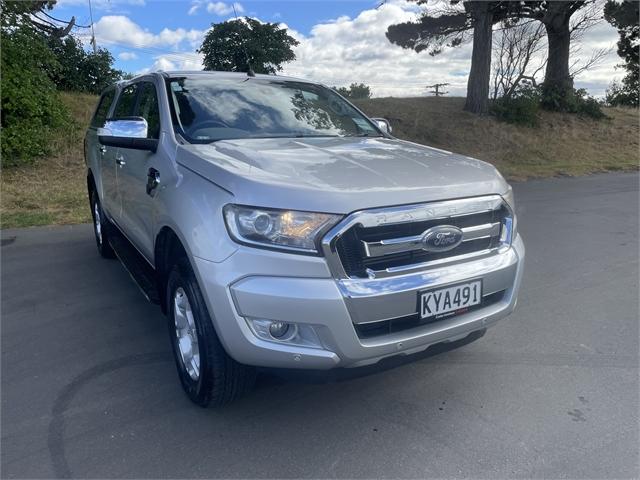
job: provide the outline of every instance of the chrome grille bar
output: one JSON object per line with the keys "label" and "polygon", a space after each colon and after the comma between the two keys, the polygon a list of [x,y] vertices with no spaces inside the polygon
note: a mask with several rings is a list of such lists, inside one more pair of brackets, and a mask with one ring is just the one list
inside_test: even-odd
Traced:
{"label": "chrome grille bar", "polygon": [[[338,242],[354,227],[366,229],[388,225],[400,225],[410,223],[442,219],[444,225],[448,219],[463,216],[481,214],[494,211],[505,205],[500,195],[489,195],[487,196],[380,208],[358,211],[351,214],[328,232],[322,240],[321,247],[327,261],[330,270],[336,279],[346,279],[355,278],[346,270],[337,248]],[[479,258],[494,254],[501,247],[424,262],[417,262],[411,265],[387,267],[380,271],[374,271],[369,268],[365,268],[365,274],[370,278],[381,278],[402,275],[434,266],[463,261],[472,258]],[[495,228],[493,223],[474,226],[465,233],[466,239],[481,238],[486,234],[485,225],[490,225]],[[500,224],[495,235],[501,235],[503,231]],[[369,258],[374,255],[371,251],[367,256],[363,254],[363,258]],[[400,243],[408,237],[397,239]],[[379,257],[384,259],[386,254]],[[495,231],[491,230],[491,237]],[[386,241],[391,244],[395,242]]]}
{"label": "chrome grille bar", "polygon": [[[406,237],[382,240],[374,242],[361,241],[367,257],[376,257],[417,250],[421,250],[423,246],[423,238],[424,234],[414,236]],[[497,222],[462,228],[463,235],[462,242],[498,236],[500,232],[500,222]]]}

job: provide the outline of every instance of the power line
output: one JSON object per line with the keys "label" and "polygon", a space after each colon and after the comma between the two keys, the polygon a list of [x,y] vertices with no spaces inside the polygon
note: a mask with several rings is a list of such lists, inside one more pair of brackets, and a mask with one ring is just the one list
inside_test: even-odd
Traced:
{"label": "power line", "polygon": [[[42,10],[37,13],[45,14],[43,15],[47,16],[50,19],[60,23],[67,24],[69,24],[69,21],[59,19],[49,14],[46,11]],[[88,25],[80,25],[76,22],[73,27],[84,28],[89,28],[92,26]]]}

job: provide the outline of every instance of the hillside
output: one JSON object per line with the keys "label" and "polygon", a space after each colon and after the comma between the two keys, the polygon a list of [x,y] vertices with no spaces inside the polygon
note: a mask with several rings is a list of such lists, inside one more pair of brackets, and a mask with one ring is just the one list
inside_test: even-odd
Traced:
{"label": "hillside", "polygon": [[[606,109],[609,119],[602,121],[583,119],[570,115],[543,113],[540,128],[518,127],[498,122],[491,118],[479,118],[462,111],[463,98],[382,98],[356,102],[368,115],[388,118],[392,123],[395,135],[401,138],[476,157],[494,163],[509,179],[524,179],[533,177],[559,175],[577,175],[610,170],[637,170],[640,159],[638,138],[640,130],[638,110],[618,109]],[[37,225],[81,223],[90,221],[84,173],[82,138],[97,100],[96,96],[66,93],[61,97],[69,107],[76,122],[76,127],[60,133],[59,139],[53,147],[56,155],[28,167],[4,169],[1,180],[2,198],[0,209],[2,228]]]}
{"label": "hillside", "polygon": [[372,117],[384,117],[390,120],[397,137],[482,159],[495,165],[507,178],[520,180],[535,177],[562,175],[578,175],[605,171],[637,169],[640,162],[640,128],[638,110],[618,108],[604,109],[608,119],[598,121],[573,115],[547,112],[541,112],[540,128],[516,126],[500,122],[492,118],[481,118],[463,111],[464,98],[424,97],[420,98],[385,98],[365,100],[356,102],[359,107]]}
{"label": "hillside", "polygon": [[91,220],[86,191],[86,181],[83,156],[83,142],[84,132],[90,120],[98,98],[94,95],[62,93],[61,98],[68,107],[75,122],[74,127],[60,132],[51,150],[57,153],[50,158],[38,160],[34,165],[30,166],[3,169],[1,181],[2,199],[0,203],[0,227],[6,228],[54,224],[71,224],[88,222]]}

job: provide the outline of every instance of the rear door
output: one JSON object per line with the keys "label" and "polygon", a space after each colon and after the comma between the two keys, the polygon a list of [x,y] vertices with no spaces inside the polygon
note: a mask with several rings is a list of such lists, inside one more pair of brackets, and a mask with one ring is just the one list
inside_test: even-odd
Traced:
{"label": "rear door", "polygon": [[112,210],[115,214],[116,209],[114,204],[117,193],[115,174],[115,166],[113,156],[113,148],[101,145],[98,139],[97,129],[103,127],[107,118],[115,97],[116,90],[114,88],[103,93],[101,97],[87,133],[85,147],[85,156],[88,166],[97,169],[93,173],[98,185],[102,207],[111,216]]}
{"label": "rear door", "polygon": [[[153,258],[154,239],[153,234],[154,217],[153,204],[157,190],[153,188],[149,189],[150,176],[155,173],[159,177],[159,164],[161,160],[158,154],[148,151],[121,148],[119,152],[124,163],[118,170],[118,188],[122,203],[122,214],[120,220],[121,226],[129,238],[143,255],[149,259]],[[161,130],[158,96],[155,85],[150,81],[143,81],[136,84],[138,89],[138,94],[135,107],[131,115],[145,118],[148,125],[148,138],[159,139]]]}
{"label": "rear door", "polygon": [[[106,146],[101,146],[104,152],[101,163],[102,165],[104,196],[103,207],[105,205],[110,217],[116,224],[120,224],[121,218],[122,204],[121,193],[118,187],[119,179],[122,173],[122,149],[117,147]],[[137,96],[137,84],[124,87],[119,94],[112,114],[109,119],[116,119],[126,117],[130,117],[133,113]],[[104,172],[108,172],[106,176]]]}

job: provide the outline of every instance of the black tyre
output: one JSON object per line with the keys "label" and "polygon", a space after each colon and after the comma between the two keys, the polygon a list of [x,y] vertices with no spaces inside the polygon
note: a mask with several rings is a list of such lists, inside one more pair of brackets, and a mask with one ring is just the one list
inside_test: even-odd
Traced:
{"label": "black tyre", "polygon": [[93,190],[91,197],[91,208],[95,235],[97,247],[100,254],[103,258],[115,259],[115,255],[109,243],[109,236],[113,228],[109,221],[104,214],[97,192]]}
{"label": "black tyre", "polygon": [[203,407],[225,405],[253,388],[256,376],[255,368],[239,364],[226,353],[216,333],[191,266],[186,259],[181,259],[174,267],[169,275],[167,287],[168,324],[170,338],[180,381],[188,397],[195,403]]}

